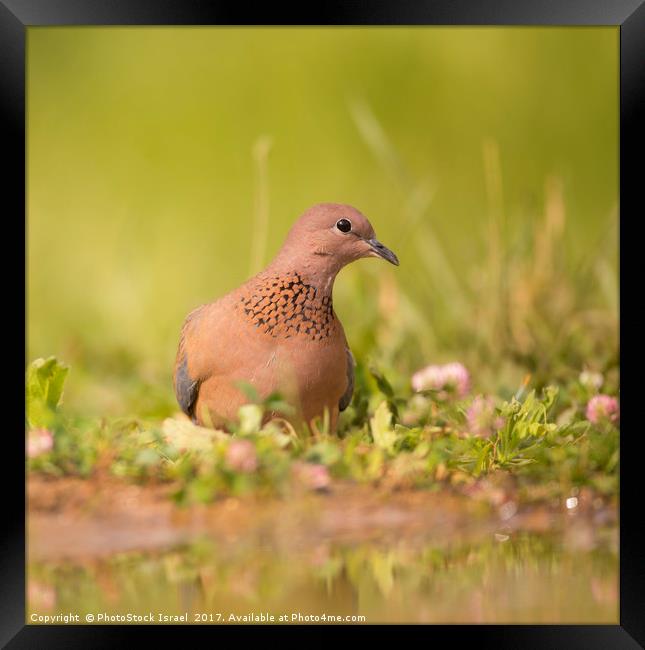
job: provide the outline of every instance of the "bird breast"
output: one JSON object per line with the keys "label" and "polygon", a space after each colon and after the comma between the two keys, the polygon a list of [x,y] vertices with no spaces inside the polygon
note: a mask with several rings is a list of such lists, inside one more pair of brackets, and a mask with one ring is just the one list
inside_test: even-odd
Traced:
{"label": "bird breast", "polygon": [[260,332],[276,339],[285,339],[296,338],[300,340],[320,341],[333,336],[338,325],[333,310],[331,295],[320,295],[316,287],[306,283],[296,271],[285,274],[262,274],[242,290],[239,298],[238,307],[244,318]]}
{"label": "bird breast", "polygon": [[334,313],[330,295],[321,295],[318,289],[304,281],[300,274],[294,271],[286,274],[263,273],[241,288],[235,304],[238,316],[246,327],[242,327],[247,333],[243,347],[250,346],[256,350],[254,368],[248,368],[249,380],[265,386],[270,385],[282,393],[317,403],[336,404],[346,387],[346,367],[345,336],[341,325]]}

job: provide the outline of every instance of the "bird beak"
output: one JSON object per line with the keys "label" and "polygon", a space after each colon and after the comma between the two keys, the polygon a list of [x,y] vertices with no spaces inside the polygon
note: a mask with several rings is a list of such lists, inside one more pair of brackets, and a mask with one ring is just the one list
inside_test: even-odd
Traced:
{"label": "bird beak", "polygon": [[365,240],[370,247],[372,252],[376,255],[397,266],[399,265],[399,261],[395,253],[386,247],[376,239]]}

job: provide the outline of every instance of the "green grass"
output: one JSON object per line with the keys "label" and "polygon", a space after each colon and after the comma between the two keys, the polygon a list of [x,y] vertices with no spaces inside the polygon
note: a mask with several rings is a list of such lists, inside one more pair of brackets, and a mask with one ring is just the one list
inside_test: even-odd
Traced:
{"label": "green grass", "polygon": [[[596,425],[586,421],[585,408],[594,391],[579,381],[584,370],[603,374],[602,393],[619,395],[617,234],[618,34],[616,28],[302,29],[29,28],[28,33],[28,358],[58,358],[71,366],[67,377],[51,362],[28,372],[28,427],[53,431],[54,449],[28,461],[31,472],[90,476],[102,466],[126,480],[173,482],[178,501],[209,500],[226,493],[285,493],[302,463],[324,465],[333,478],[430,489],[473,484],[480,477],[511,477],[526,499],[563,494],[584,485],[611,497],[617,495],[618,429],[615,424]],[[314,434],[253,426],[263,405],[247,409],[236,435],[252,443],[259,467],[253,474],[228,470],[225,461],[230,439],[196,430],[178,419],[170,375],[182,320],[191,309],[239,285],[276,252],[293,220],[311,204],[327,200],[352,203],[370,217],[380,239],[399,255],[399,269],[367,259],[342,270],[335,287],[334,304],[358,363],[355,395],[335,437],[325,433],[324,422]],[[470,372],[472,389],[462,398],[412,393],[411,377],[421,366],[459,360]],[[470,431],[466,413],[478,393],[490,396],[506,425],[489,438]]]}
{"label": "green grass", "polygon": [[[262,413],[277,408],[277,395],[262,403],[243,406],[232,435],[195,426],[184,418],[160,421],[132,419],[86,421],[69,416],[48,395],[59,395],[66,369],[52,359],[31,364],[28,384],[30,409],[28,426],[37,431],[47,425],[53,434],[53,448],[29,458],[29,470],[55,476],[72,475],[90,477],[99,466],[126,480],[146,483],[171,482],[178,502],[208,502],[223,495],[259,494],[270,495],[288,494],[298,480],[309,489],[326,489],[334,478],[385,486],[389,489],[410,488],[440,489],[450,485],[470,486],[480,477],[504,473],[512,477],[525,500],[563,497],[586,486],[609,499],[617,496],[619,431],[610,420],[593,423],[585,418],[585,405],[597,390],[578,380],[560,389],[549,385],[540,396],[522,387],[510,400],[498,399],[485,434],[467,415],[474,398],[427,391],[413,395],[395,393],[386,378],[374,371],[360,382],[351,407],[343,413],[338,434],[330,434],[322,420],[309,431],[296,431],[286,422],[271,422],[262,426]],[[228,450],[246,440],[242,453],[251,465],[232,462]],[[48,374],[38,373],[38,368],[48,368]]]}

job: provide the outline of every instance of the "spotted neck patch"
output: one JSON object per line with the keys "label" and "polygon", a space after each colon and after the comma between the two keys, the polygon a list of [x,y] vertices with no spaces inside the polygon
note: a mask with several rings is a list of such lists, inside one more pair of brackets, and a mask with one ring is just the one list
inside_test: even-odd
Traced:
{"label": "spotted neck patch", "polygon": [[335,320],[331,296],[319,296],[316,287],[305,283],[297,272],[278,275],[269,274],[260,276],[241,297],[238,306],[249,320],[261,331],[275,338],[287,338],[296,337],[314,340],[320,340],[331,336]]}

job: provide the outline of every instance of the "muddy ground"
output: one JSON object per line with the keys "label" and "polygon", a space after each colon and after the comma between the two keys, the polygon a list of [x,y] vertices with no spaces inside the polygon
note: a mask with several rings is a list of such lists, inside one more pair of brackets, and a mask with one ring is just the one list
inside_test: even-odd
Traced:
{"label": "muddy ground", "polygon": [[617,507],[593,499],[583,493],[574,509],[567,509],[566,505],[522,507],[497,489],[481,490],[470,495],[451,491],[433,492],[410,489],[395,491],[347,483],[335,483],[328,491],[296,494],[288,498],[223,497],[208,505],[179,506],[170,499],[174,486],[168,484],[140,486],[107,476],[88,480],[70,477],[53,479],[32,475],[28,481],[28,552],[30,560],[41,561],[100,557],[119,552],[170,547],[187,542],[199,535],[205,535],[222,544],[234,544],[240,540],[299,547],[329,539],[342,542],[392,541],[401,538],[431,540],[439,545],[453,541],[508,534],[514,531],[543,532],[565,531],[578,544],[584,545],[597,526],[612,527],[617,521]]}

